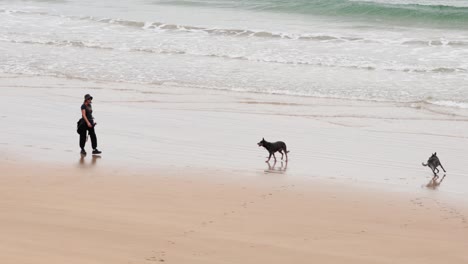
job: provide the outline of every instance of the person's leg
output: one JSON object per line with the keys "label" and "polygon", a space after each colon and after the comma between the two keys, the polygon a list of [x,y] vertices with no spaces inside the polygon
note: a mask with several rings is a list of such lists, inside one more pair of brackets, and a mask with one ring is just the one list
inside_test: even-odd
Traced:
{"label": "person's leg", "polygon": [[79,144],[81,149],[84,149],[86,141],[86,136],[87,130],[84,130],[84,131],[80,133],[80,140]]}
{"label": "person's leg", "polygon": [[94,127],[90,128],[88,128],[93,150],[95,150],[97,147],[97,138],[95,132]]}

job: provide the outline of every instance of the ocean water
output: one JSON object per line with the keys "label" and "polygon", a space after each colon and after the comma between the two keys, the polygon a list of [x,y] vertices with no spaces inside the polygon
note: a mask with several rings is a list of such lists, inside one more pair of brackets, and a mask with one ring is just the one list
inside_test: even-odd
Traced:
{"label": "ocean water", "polygon": [[13,1],[0,1],[0,73],[54,76],[92,80],[152,84],[152,89],[157,89],[158,85],[170,85],[249,92],[291,95],[402,102],[426,102],[449,107],[468,108],[468,0],[202,0],[123,0],[119,1],[57,0]]}

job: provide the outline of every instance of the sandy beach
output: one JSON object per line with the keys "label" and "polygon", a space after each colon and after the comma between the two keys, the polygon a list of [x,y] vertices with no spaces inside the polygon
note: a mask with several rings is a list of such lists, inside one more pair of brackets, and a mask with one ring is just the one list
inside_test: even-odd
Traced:
{"label": "sandy beach", "polygon": [[313,184],[296,184],[284,178],[286,174],[245,174],[214,170],[155,170],[145,174],[126,171],[108,171],[90,167],[71,169],[63,166],[47,167],[34,164],[27,166],[2,162],[2,175],[0,179],[1,207],[0,229],[3,235],[0,244],[2,262],[7,263],[278,263],[464,263],[468,261],[466,253],[468,227],[466,206],[449,203],[427,195],[415,194],[400,194],[355,188],[346,185],[317,182]]}
{"label": "sandy beach", "polygon": [[[460,0],[137,0],[7,0],[0,3],[0,264],[139,264],[162,263],[187,264],[306,264],[468,264],[468,229],[468,86],[468,1]],[[94,119],[99,151],[90,145],[95,138],[92,132],[85,151],[80,148],[76,125],[82,114],[80,107],[89,93],[94,99],[86,101],[85,115]],[[265,161],[269,152],[256,144],[262,140],[286,142],[290,161]],[[445,169],[436,178],[425,164],[435,151]]]}
{"label": "sandy beach", "polygon": [[[161,84],[155,89],[150,86],[4,74],[0,79],[0,93],[2,104],[0,139],[0,232],[0,259],[5,263],[310,263],[467,263],[468,229],[468,171],[464,157],[467,144],[468,113],[462,109],[446,108],[419,102],[400,104],[380,102],[294,97],[187,88]],[[99,146],[103,151],[102,157],[80,157],[75,124],[79,116],[80,97],[89,91],[93,96]],[[289,163],[265,163],[266,151],[255,144],[263,137],[269,140],[284,140],[291,151]],[[448,175],[433,180],[429,169],[420,165],[435,151],[439,154]]]}

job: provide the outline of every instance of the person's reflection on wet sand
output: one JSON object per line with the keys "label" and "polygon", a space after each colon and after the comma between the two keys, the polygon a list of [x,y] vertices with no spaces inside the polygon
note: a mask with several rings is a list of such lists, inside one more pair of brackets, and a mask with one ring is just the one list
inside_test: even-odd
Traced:
{"label": "person's reflection on wet sand", "polygon": [[85,157],[87,156],[81,155],[79,162],[79,167],[84,168],[88,167],[92,167],[96,165],[97,161],[97,160],[101,159],[101,156],[96,155],[92,155],[91,163],[89,164],[86,162]]}
{"label": "person's reflection on wet sand", "polygon": [[438,181],[439,177],[438,175],[437,177],[437,175],[432,178],[428,184],[426,184],[426,188],[436,190],[440,185],[443,181],[446,176],[444,173],[444,176],[439,180]]}
{"label": "person's reflection on wet sand", "polygon": [[269,161],[267,162],[266,162],[268,166],[268,169],[264,171],[268,173],[284,173],[287,169],[288,164],[287,160],[286,162],[281,161],[280,163],[280,167],[276,167],[276,161],[273,162],[273,166]]}

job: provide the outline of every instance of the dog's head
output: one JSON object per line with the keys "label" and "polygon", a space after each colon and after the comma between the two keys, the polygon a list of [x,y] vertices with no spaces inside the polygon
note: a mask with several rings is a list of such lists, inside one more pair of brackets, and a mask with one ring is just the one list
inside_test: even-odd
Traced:
{"label": "dog's head", "polygon": [[261,141],[256,144],[260,147],[264,146],[264,144],[266,141],[264,139],[263,137]]}
{"label": "dog's head", "polygon": [[437,157],[437,153],[435,153],[437,152],[433,153],[431,157]]}

